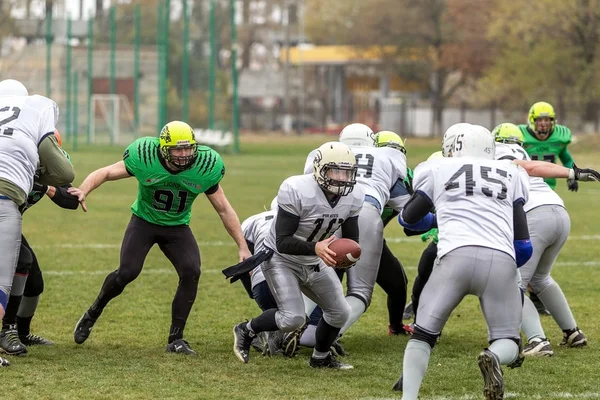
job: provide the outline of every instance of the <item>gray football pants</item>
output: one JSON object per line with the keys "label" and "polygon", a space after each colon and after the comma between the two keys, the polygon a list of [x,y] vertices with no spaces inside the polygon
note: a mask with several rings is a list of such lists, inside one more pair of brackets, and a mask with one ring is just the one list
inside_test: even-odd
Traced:
{"label": "gray football pants", "polygon": [[439,334],[452,312],[467,294],[472,294],[479,298],[481,308],[488,327],[488,341],[506,338],[520,339],[519,331],[521,320],[521,294],[517,283],[518,277],[515,260],[508,254],[498,250],[475,246],[465,246],[453,250],[436,261],[433,271],[421,294],[415,325],[432,334]]}
{"label": "gray football pants", "polygon": [[567,239],[570,231],[570,219],[568,214],[564,207],[557,205],[544,205],[533,209],[527,212],[528,227],[533,248],[533,254],[526,264],[519,269],[521,276],[521,286],[525,291],[529,283],[534,291],[538,295],[555,282],[550,275],[554,263]]}
{"label": "gray football pants", "polygon": [[301,265],[285,259],[277,253],[273,253],[273,257],[262,264],[263,272],[272,294],[278,306],[278,310],[275,315],[278,328],[283,331],[293,331],[303,326],[306,320],[305,307],[302,293],[322,308],[324,320],[333,327],[340,328],[344,325],[350,314],[350,307],[345,299],[341,283],[334,270],[321,262],[318,267]]}
{"label": "gray football pants", "polygon": [[[351,268],[347,272],[347,296],[352,296],[358,298],[365,303],[365,309],[369,306],[371,301],[378,273],[383,245],[383,231],[384,227],[380,212],[376,207],[369,203],[364,203],[359,215],[359,241],[361,249],[361,256],[358,262]],[[404,279],[399,276],[398,279]]]}
{"label": "gray football pants", "polygon": [[22,218],[17,205],[12,200],[0,199],[0,290],[5,294],[7,299],[10,294],[13,279],[18,259],[21,242],[21,224]]}

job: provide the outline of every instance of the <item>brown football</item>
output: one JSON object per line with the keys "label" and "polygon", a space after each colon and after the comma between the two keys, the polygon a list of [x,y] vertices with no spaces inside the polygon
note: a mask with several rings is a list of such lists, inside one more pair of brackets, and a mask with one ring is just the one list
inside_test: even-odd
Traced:
{"label": "brown football", "polygon": [[342,238],[334,241],[328,247],[337,254],[334,258],[336,261],[336,268],[347,268],[351,266],[356,263],[359,259],[361,255],[361,249],[359,244],[351,239]]}

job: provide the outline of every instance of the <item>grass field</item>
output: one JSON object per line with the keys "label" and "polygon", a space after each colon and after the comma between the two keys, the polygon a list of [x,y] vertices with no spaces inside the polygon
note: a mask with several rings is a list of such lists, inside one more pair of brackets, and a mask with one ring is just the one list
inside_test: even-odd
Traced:
{"label": "grass field", "polygon": [[[325,371],[308,368],[309,349],[302,349],[294,359],[264,358],[253,351],[249,364],[241,364],[232,352],[232,326],[241,320],[258,315],[259,309],[239,284],[230,285],[221,274],[221,269],[236,262],[237,251],[206,199],[200,196],[195,205],[191,225],[200,245],[203,271],[197,298],[185,334],[199,357],[165,354],[172,298],[178,279],[167,259],[155,247],[147,257],[143,274],[108,306],[85,345],[75,345],[72,334],[75,323],[95,298],[106,274],[118,267],[120,242],[130,216],[129,208],[136,195],[135,179],[107,183],[88,198],[88,212],[61,210],[47,199],[25,214],[23,231],[36,251],[47,284],[32,329],[56,342],[56,346],[45,348],[33,347],[25,357],[11,357],[12,367],[0,369],[2,399],[352,399],[400,398],[391,388],[399,374],[407,338],[387,336],[386,298],[378,287],[371,308],[343,338],[350,355],[345,360],[356,367],[351,371]],[[506,399],[579,399],[600,398],[600,350],[597,339],[600,335],[600,287],[598,241],[600,237],[600,217],[597,212],[600,184],[582,183],[578,193],[567,192],[565,182],[559,182],[558,191],[565,201],[572,220],[572,233],[552,274],[565,291],[580,327],[590,339],[587,349],[558,349],[561,332],[550,317],[542,318],[547,335],[555,347],[555,357],[527,360],[521,369],[505,369]],[[242,220],[262,210],[271,201],[284,177],[301,173],[306,153],[327,139],[318,136],[283,138],[242,137],[242,155],[225,155],[227,171],[222,187]],[[467,298],[452,315],[440,343],[433,352],[421,393],[423,399],[480,399],[482,384],[475,357],[487,343],[486,328],[475,298]],[[94,169],[119,160],[123,147],[84,147],[71,155],[77,172],[76,185]],[[411,283],[424,243],[406,237],[395,223],[384,231],[389,244],[406,267]],[[594,137],[583,137],[571,149],[578,164],[600,167],[600,142]],[[409,164],[413,167],[438,148],[439,140],[408,140]]]}

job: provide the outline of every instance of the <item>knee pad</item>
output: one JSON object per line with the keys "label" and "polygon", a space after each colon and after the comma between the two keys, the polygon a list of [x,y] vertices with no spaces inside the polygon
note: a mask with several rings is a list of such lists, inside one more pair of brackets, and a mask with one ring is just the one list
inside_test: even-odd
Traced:
{"label": "knee pad", "polygon": [[277,324],[281,331],[290,332],[300,328],[306,323],[306,315],[299,315],[285,314],[280,311],[278,311],[276,315],[280,317],[277,319]]}
{"label": "knee pad", "polygon": [[507,339],[512,341],[516,343],[520,350],[521,348],[521,338],[509,337],[505,338],[501,338],[493,339],[488,342],[490,345],[496,341],[499,340],[503,339]]}
{"label": "knee pad", "polygon": [[414,326],[414,331],[412,337],[412,339],[418,340],[422,341],[426,343],[433,349],[436,343],[437,343],[437,339],[439,336],[439,334],[434,334],[427,331],[423,329],[417,325]]}

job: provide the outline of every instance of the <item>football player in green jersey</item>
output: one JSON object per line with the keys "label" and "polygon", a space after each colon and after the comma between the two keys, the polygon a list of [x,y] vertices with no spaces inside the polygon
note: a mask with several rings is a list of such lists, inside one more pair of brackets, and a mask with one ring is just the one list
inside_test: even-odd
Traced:
{"label": "football player in green jersey", "polygon": [[[565,126],[556,124],[556,115],[553,106],[546,102],[537,102],[531,106],[528,116],[528,124],[519,126],[524,136],[524,148],[530,156],[532,160],[541,160],[556,163],[558,158],[566,168],[572,168],[574,161],[567,148],[568,145],[571,141],[571,130]],[[578,182],[572,178],[567,180],[568,189],[572,191],[578,191]],[[554,189],[556,185],[556,178],[549,178],[544,180],[550,187]]]}
{"label": "football player in green jersey", "polygon": [[251,256],[242,232],[238,217],[219,184],[225,172],[225,167],[220,155],[211,148],[197,144],[191,127],[186,122],[172,121],[162,128],[159,138],[147,137],[138,139],[128,146],[121,161],[92,172],[78,188],[70,188],[70,192],[78,197],[84,211],[86,210],[85,199],[88,194],[105,182],[134,176],[138,181],[138,195],[131,208],[133,214],[126,230],[122,244],[119,268],[107,276],[96,300],[78,321],[74,331],[74,341],[80,345],[87,339],[94,325],[109,301],[122,293],[126,285],[133,281],[141,272],[146,255],[154,244],[158,244],[161,250],[174,266],[179,277],[179,283],[172,305],[172,320],[166,351],[171,352],[195,355],[188,342],[183,339],[183,331],[196,296],[200,271],[200,255],[196,240],[189,226],[192,204],[199,194],[204,193],[222,221],[228,233],[237,242],[239,262]]}

